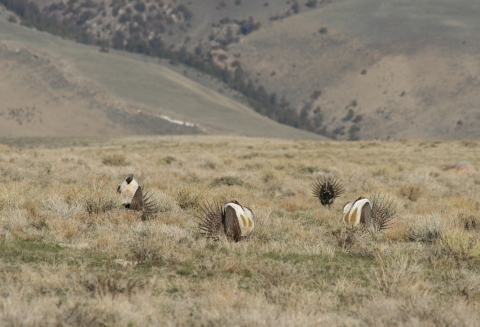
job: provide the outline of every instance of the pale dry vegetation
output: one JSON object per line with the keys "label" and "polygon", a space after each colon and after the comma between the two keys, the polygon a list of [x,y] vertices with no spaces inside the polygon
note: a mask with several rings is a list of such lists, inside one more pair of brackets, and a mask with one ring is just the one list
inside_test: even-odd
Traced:
{"label": "pale dry vegetation", "polygon": [[[440,170],[443,163],[455,160],[467,160],[477,167],[480,163],[475,149],[460,142],[324,142],[215,137],[140,137],[101,142],[96,145],[43,149],[0,148],[0,326],[292,326],[476,326],[480,318],[480,175]],[[198,231],[195,210],[206,201],[235,200],[251,208],[255,214],[256,226],[252,236],[237,243],[208,240]],[[343,204],[360,196],[371,197],[375,194],[385,195],[394,201],[398,212],[390,227],[383,234],[364,228],[345,228],[341,221]],[[139,213],[123,209],[115,187],[131,172],[153,195],[159,208],[155,218],[143,221]],[[311,193],[311,183],[327,174],[333,174],[345,185],[345,191],[330,208],[324,207]]]}

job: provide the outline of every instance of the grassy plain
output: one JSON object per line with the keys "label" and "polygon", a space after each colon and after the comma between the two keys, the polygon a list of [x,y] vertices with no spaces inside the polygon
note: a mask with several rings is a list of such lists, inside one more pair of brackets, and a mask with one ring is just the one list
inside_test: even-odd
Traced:
{"label": "grassy plain", "polygon": [[[464,159],[479,167],[479,142],[421,142],[417,141],[325,142],[203,136],[171,136],[69,141],[56,142],[55,147],[29,148],[29,142],[39,145],[41,141],[25,140],[17,144],[0,145],[0,326],[242,326],[476,326],[480,320],[480,175],[440,170],[442,163]],[[210,199],[235,200],[252,208],[256,219],[256,229],[251,237],[238,243],[207,240],[199,233],[194,215],[198,204]],[[343,203],[361,196],[371,196],[376,192],[388,195],[398,205],[393,227],[382,235],[359,229],[346,229],[340,220]],[[129,172],[155,194],[160,210],[155,219],[144,221],[135,213],[121,209],[116,187]],[[329,210],[311,195],[310,187],[315,178],[332,172],[344,183],[346,191]]]}

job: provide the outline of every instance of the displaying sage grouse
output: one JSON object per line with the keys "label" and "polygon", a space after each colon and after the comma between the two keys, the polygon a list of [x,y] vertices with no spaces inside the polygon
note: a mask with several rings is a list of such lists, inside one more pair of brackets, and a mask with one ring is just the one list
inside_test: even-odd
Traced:
{"label": "displaying sage grouse", "polygon": [[359,224],[363,224],[368,227],[372,225],[372,214],[371,203],[369,199],[360,197],[358,199],[352,202],[346,203],[343,208],[343,220],[346,225],[355,226]]}
{"label": "displaying sage grouse", "polygon": [[356,226],[363,223],[366,227],[372,227],[378,231],[382,231],[390,227],[391,222],[394,218],[396,211],[395,205],[391,199],[384,195],[375,194],[370,202],[368,198],[361,197],[354,201],[344,205],[343,210],[343,220],[346,225]]}
{"label": "displaying sage grouse", "polygon": [[253,231],[255,225],[253,212],[248,208],[243,206],[234,200],[223,205],[215,201],[213,204],[208,203],[201,205],[196,215],[199,220],[199,227],[206,236],[213,239],[218,240],[221,235],[225,235],[230,240],[237,242],[243,238],[249,236]]}
{"label": "displaying sage grouse", "polygon": [[334,203],[335,198],[339,197],[340,195],[344,193],[344,188],[342,184],[332,175],[327,175],[322,178],[317,179],[312,186],[312,191],[314,196],[318,198],[323,206],[329,206]]}
{"label": "displaying sage grouse", "polygon": [[382,231],[388,229],[391,225],[392,221],[395,217],[396,211],[396,206],[391,198],[385,195],[381,195],[377,192],[372,198],[372,217],[373,227],[378,231]]}
{"label": "displaying sage grouse", "polygon": [[142,219],[149,218],[157,212],[157,207],[155,202],[152,198],[152,195],[147,192],[143,193],[142,188],[132,174],[129,174],[122,183],[118,186],[117,191],[122,196],[124,200],[123,204],[125,208],[137,211],[142,211]]}

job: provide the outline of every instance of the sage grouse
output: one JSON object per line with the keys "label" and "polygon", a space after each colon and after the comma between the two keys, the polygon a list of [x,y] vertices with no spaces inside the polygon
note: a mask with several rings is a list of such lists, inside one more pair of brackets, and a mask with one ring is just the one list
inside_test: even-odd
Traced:
{"label": "sage grouse", "polygon": [[323,206],[330,206],[334,201],[337,197],[344,193],[344,189],[342,184],[335,177],[331,175],[327,175],[322,178],[317,179],[312,186],[312,191],[314,196],[319,199]]}
{"label": "sage grouse", "polygon": [[361,223],[367,226],[371,226],[372,222],[372,214],[371,203],[369,199],[360,197],[358,199],[352,202],[346,203],[343,208],[343,220],[346,225],[356,226]]}
{"label": "sage grouse", "polygon": [[249,236],[253,231],[255,225],[253,212],[247,207],[243,206],[234,200],[223,205],[223,206],[216,201],[212,204],[208,203],[201,205],[196,215],[199,220],[199,227],[206,236],[213,239],[218,240],[221,235],[225,235],[230,240],[237,242],[242,238]]}
{"label": "sage grouse", "polygon": [[152,195],[147,192],[143,193],[142,188],[132,174],[129,174],[122,183],[118,186],[117,191],[122,196],[124,200],[123,204],[125,208],[137,211],[142,211],[142,219],[145,219],[151,216],[157,212],[157,207],[155,202],[152,198]]}
{"label": "sage grouse", "polygon": [[392,200],[388,197],[384,195],[375,194],[370,202],[369,199],[361,197],[354,201],[344,205],[343,210],[343,220],[346,225],[356,226],[360,224],[363,224],[368,227],[372,227],[378,231],[382,231],[388,229],[396,213],[396,208]]}

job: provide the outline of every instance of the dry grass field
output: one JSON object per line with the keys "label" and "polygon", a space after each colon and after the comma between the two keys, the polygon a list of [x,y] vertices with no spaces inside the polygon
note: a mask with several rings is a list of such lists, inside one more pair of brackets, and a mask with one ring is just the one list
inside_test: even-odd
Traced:
{"label": "dry grass field", "polygon": [[[137,137],[70,143],[57,147],[29,148],[29,142],[14,146],[0,145],[0,326],[7,326],[414,326],[477,326],[480,319],[480,174],[441,170],[441,164],[464,159],[479,168],[479,142],[421,142],[417,141],[325,142],[202,136]],[[237,243],[207,240],[198,230],[195,214],[198,205],[213,199],[223,201],[235,199],[254,210],[256,222],[254,235]],[[345,228],[341,220],[342,204],[361,196],[372,196],[375,192],[389,196],[397,205],[397,214],[392,227],[382,234],[359,228]],[[155,196],[159,211],[153,219],[142,221],[138,213],[121,208],[121,200],[114,190],[130,172]],[[332,172],[343,182],[346,191],[328,210],[312,196],[310,188],[315,178]]]}

